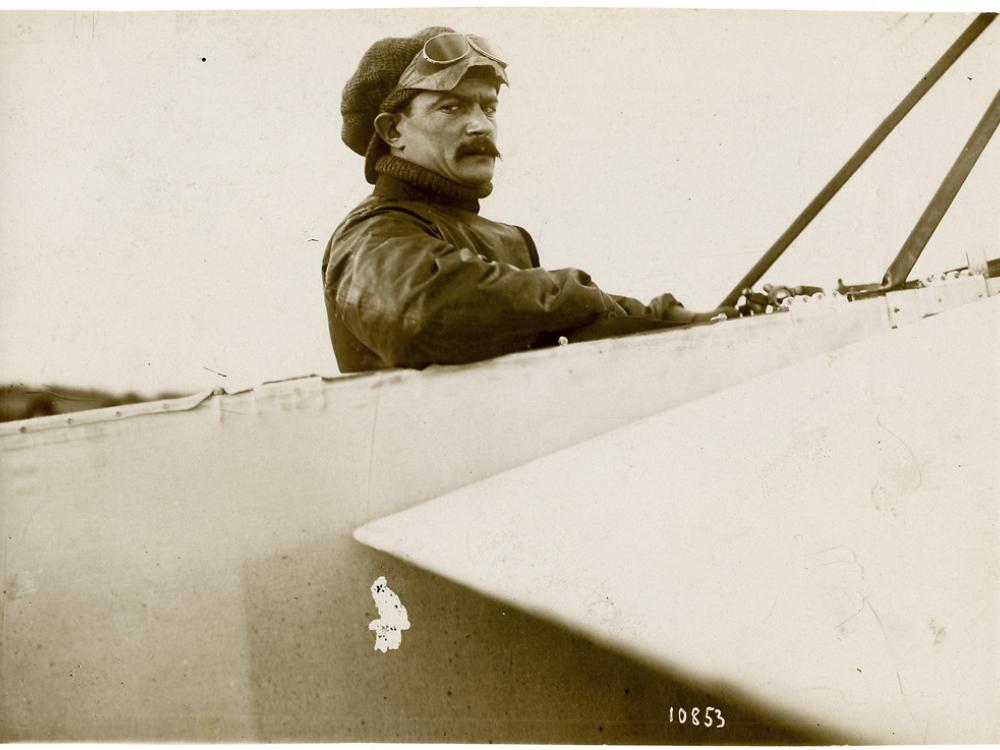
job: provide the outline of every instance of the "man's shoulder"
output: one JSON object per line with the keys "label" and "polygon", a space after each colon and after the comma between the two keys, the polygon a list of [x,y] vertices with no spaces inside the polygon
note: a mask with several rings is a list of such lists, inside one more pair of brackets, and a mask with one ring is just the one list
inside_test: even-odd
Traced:
{"label": "man's shoulder", "polygon": [[334,239],[359,232],[366,234],[397,234],[401,232],[419,231],[436,236],[441,235],[442,214],[431,204],[421,202],[382,197],[373,195],[366,198],[347,214],[334,233]]}
{"label": "man's shoulder", "polygon": [[434,215],[431,205],[415,201],[411,201],[388,198],[373,195],[367,197],[349,212],[342,223],[344,225],[373,220],[401,220],[405,221],[414,220],[433,221]]}
{"label": "man's shoulder", "polygon": [[421,243],[427,240],[460,248],[471,249],[482,257],[515,265],[520,268],[538,268],[540,263],[535,243],[528,232],[521,227],[487,219],[474,212],[435,203],[373,195],[364,199],[345,218],[333,233],[324,256],[324,268],[336,259],[342,259],[370,251],[387,243],[395,247],[400,242]]}
{"label": "man's shoulder", "polygon": [[400,228],[407,227],[420,228],[439,236],[442,230],[457,225],[486,226],[526,233],[521,227],[486,218],[473,212],[435,203],[371,195],[349,212],[336,231],[334,236],[356,230],[371,231],[380,227],[388,228],[393,227]]}

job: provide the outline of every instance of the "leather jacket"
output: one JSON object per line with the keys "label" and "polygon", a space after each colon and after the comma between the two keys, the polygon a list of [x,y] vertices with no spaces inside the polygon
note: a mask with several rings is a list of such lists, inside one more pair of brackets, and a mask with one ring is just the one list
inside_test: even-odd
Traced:
{"label": "leather jacket", "polygon": [[532,237],[522,228],[488,220],[478,216],[478,201],[453,199],[381,173],[372,195],[355,208],[335,231],[326,248],[322,268],[330,334],[340,370],[345,373],[388,368],[466,363],[556,342],[560,334],[571,334],[575,341],[668,326],[637,300],[604,293],[585,272],[575,269],[546,270],[541,267]]}

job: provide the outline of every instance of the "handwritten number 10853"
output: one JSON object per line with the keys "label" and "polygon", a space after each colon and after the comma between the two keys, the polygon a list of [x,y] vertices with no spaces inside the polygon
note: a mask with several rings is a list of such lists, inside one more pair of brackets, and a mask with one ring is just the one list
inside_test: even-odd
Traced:
{"label": "handwritten number 10853", "polygon": [[671,705],[668,716],[669,723],[677,723],[683,725],[689,724],[706,728],[722,729],[725,725],[725,719],[720,709],[710,706],[689,708],[675,708]]}

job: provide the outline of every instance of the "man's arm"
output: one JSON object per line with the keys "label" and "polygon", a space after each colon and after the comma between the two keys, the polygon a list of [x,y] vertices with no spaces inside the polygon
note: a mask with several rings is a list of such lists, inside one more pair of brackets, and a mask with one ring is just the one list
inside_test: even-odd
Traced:
{"label": "man's arm", "polygon": [[[626,319],[630,312],[595,285],[587,274],[576,269],[519,269],[506,264],[482,259],[474,250],[453,246],[436,236],[433,228],[417,216],[403,211],[387,211],[377,216],[377,221],[363,220],[339,235],[326,272],[326,291],[336,315],[355,336],[391,365],[412,367],[474,361],[553,342],[556,334],[604,320]],[[650,319],[648,327],[663,327],[664,323]]]}

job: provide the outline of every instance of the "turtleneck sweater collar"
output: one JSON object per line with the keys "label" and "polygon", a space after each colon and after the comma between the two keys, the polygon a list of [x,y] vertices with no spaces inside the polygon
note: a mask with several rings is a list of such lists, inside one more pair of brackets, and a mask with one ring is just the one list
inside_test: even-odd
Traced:
{"label": "turtleneck sweater collar", "polygon": [[376,196],[423,201],[447,205],[478,213],[479,209],[479,199],[488,196],[492,190],[492,183],[486,183],[478,189],[459,184],[423,167],[393,155],[384,155],[376,161],[375,169],[379,176],[376,182],[374,193]]}

